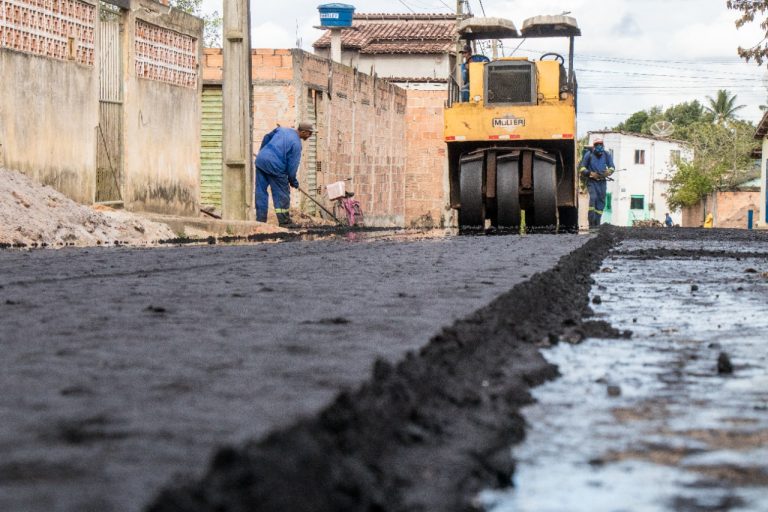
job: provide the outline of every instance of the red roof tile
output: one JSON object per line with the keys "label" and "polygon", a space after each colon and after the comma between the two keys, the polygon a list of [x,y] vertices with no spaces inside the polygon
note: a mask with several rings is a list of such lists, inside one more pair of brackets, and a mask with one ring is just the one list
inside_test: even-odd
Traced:
{"label": "red roof tile", "polygon": [[[369,18],[360,18],[356,14],[353,23],[353,28],[342,32],[342,49],[356,49],[363,53],[444,53],[451,48],[454,36],[455,18],[442,17],[442,15],[432,15],[441,17],[429,19],[422,17],[425,15],[361,15]],[[314,44],[315,48],[330,48],[330,32],[326,31]],[[371,21],[384,19],[397,21],[385,21],[378,23]],[[382,16],[391,16],[386,19]]]}

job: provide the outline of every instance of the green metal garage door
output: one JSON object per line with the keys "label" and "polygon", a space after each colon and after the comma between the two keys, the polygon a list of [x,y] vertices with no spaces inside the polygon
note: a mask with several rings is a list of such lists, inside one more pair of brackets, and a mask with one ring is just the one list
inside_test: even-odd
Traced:
{"label": "green metal garage door", "polygon": [[223,114],[222,89],[220,85],[204,86],[202,93],[201,147],[201,202],[203,206],[212,206],[220,210],[221,206],[222,176],[222,150]]}

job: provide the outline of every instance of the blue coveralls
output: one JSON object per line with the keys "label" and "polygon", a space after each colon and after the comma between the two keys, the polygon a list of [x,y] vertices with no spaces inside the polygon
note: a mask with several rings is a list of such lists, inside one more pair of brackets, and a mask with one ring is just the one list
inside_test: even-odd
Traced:
{"label": "blue coveralls", "polygon": [[[607,177],[606,172],[610,169],[611,172],[615,170],[613,159],[610,153],[605,150],[599,157],[593,150],[584,155],[580,165],[580,169],[581,175],[587,178],[587,187],[589,195],[589,210],[588,215],[589,223],[589,227],[599,227],[601,219],[606,203],[606,191],[607,187],[606,180]],[[590,172],[598,173],[599,177],[595,179],[589,177]]]}
{"label": "blue coveralls", "polygon": [[290,128],[278,127],[263,138],[259,152],[255,161],[256,169],[256,219],[261,222],[266,222],[268,210],[268,188],[271,188],[275,212],[280,224],[290,224],[291,220],[289,215],[290,199],[290,192],[289,185],[298,188],[298,181],[296,177],[301,156],[302,146],[297,130]]}

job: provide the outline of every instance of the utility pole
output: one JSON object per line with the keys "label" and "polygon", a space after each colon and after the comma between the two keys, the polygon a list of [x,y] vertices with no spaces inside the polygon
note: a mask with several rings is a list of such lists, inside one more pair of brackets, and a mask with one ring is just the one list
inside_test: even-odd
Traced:
{"label": "utility pole", "polygon": [[249,0],[223,0],[223,136],[222,201],[222,218],[228,220],[251,220],[255,219],[254,202],[254,173],[252,157],[251,84],[251,65]]}
{"label": "utility pole", "polygon": [[458,85],[458,92],[457,96],[461,101],[461,91],[464,85],[463,81],[462,64],[462,51],[463,49],[461,40],[458,33],[458,28],[463,18],[463,4],[464,0],[457,0],[456,5],[456,27],[457,31],[456,54],[456,81]]}

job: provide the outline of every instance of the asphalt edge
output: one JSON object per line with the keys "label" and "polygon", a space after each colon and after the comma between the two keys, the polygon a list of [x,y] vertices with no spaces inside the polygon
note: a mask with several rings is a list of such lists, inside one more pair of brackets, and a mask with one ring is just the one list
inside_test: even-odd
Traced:
{"label": "asphalt edge", "polygon": [[556,376],[558,370],[543,359],[537,346],[556,342],[563,333],[580,329],[589,311],[588,293],[593,282],[591,276],[623,235],[621,230],[603,227],[595,238],[561,259],[553,269],[535,275],[476,312],[446,328],[416,353],[411,352],[395,366],[377,360],[370,379],[357,390],[342,393],[316,416],[243,445],[222,447],[215,453],[204,476],[196,481],[172,481],[147,507],[146,512],[303,511],[342,511],[473,510],[473,496],[483,488],[508,485],[514,466],[508,447],[524,439],[525,422],[518,410],[531,401],[530,388]]}

